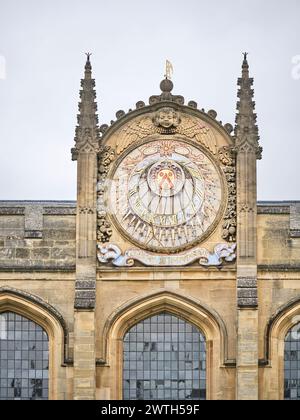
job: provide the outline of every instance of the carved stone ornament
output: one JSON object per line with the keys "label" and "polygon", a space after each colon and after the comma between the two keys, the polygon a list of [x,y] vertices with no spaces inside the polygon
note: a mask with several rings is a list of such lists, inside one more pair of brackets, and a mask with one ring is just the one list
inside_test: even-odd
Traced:
{"label": "carved stone ornament", "polygon": [[236,256],[235,251],[236,247],[236,243],[229,245],[224,243],[222,244],[217,244],[214,249],[214,253],[210,253],[206,248],[198,248],[173,255],[159,255],[138,249],[128,249],[123,255],[120,248],[114,244],[110,243],[105,245],[98,245],[98,249],[97,256],[100,263],[105,264],[111,261],[114,266],[121,267],[127,267],[134,266],[136,260],[146,266],[158,266],[162,267],[171,266],[186,266],[196,261],[203,266],[219,266],[226,262],[231,262],[235,260]]}
{"label": "carved stone ornament", "polygon": [[156,113],[153,119],[154,124],[157,128],[157,131],[162,134],[170,134],[175,133],[177,128],[180,123],[180,118],[179,113],[172,108],[168,107],[164,107],[164,108],[159,109]]}
{"label": "carved stone ornament", "polygon": [[109,146],[105,146],[100,148],[98,155],[98,171],[97,194],[97,240],[103,243],[108,242],[112,234],[111,224],[108,222],[107,217],[106,207],[104,201],[105,183],[108,171],[111,164],[115,157],[115,152]]}
{"label": "carved stone ornament", "polygon": [[94,212],[95,211],[91,208],[87,207],[79,207],[79,214],[93,214]]}
{"label": "carved stone ornament", "polygon": [[98,146],[97,135],[95,135],[94,130],[90,128],[82,128],[78,126],[76,129],[75,144],[76,144],[75,148],[71,149],[72,154],[72,158],[73,160],[77,160],[79,152],[80,153],[97,153],[98,151]]}
{"label": "carved stone ornament", "polygon": [[223,225],[222,238],[229,242],[236,242],[237,211],[236,213],[236,178],[235,155],[233,150],[227,147],[224,147],[219,150],[219,159],[222,164],[222,168],[226,178],[228,191],[228,203],[226,211],[224,217]]}
{"label": "carved stone ornament", "polygon": [[217,142],[216,137],[212,129],[199,119],[176,111],[170,107],[162,107],[152,116],[144,116],[138,119],[131,121],[122,127],[116,134],[116,151],[118,155],[120,154],[132,144],[149,136],[157,133],[160,134],[179,134],[195,141],[202,145],[212,153],[216,155],[217,149]]}

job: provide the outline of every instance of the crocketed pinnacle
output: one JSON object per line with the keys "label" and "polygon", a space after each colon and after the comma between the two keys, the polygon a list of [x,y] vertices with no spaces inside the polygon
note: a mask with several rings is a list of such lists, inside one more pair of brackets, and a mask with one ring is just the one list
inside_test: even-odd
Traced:
{"label": "crocketed pinnacle", "polygon": [[86,56],[87,56],[84,73],[84,77],[81,81],[80,99],[79,106],[79,113],[77,116],[77,124],[75,138],[75,148],[72,149],[72,156],[73,160],[76,160],[78,152],[87,141],[92,145],[97,145],[100,137],[99,134],[98,121],[96,97],[95,85],[95,81],[92,77],[92,68],[90,58],[91,54],[87,52]]}
{"label": "crocketed pinnacle", "polygon": [[249,78],[249,66],[247,58],[248,53],[243,53],[242,73],[242,77],[238,79],[238,87],[239,85],[238,95],[237,110],[235,132],[236,142],[237,148],[241,144],[245,142],[245,140],[255,148],[258,158],[261,158],[261,152],[262,150],[259,145],[258,126],[257,128],[256,121],[257,117],[254,111],[255,107],[255,102],[253,101],[254,91],[252,88],[253,82],[253,78]]}

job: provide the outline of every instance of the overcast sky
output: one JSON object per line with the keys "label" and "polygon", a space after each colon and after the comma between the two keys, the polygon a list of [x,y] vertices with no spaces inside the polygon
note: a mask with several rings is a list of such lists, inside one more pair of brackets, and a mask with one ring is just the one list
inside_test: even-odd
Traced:
{"label": "overcast sky", "polygon": [[234,124],[237,88],[235,83],[241,72],[242,51],[249,51],[250,74],[254,77],[256,108],[264,158],[258,164],[258,200],[300,200],[299,172],[300,129],[300,0],[215,0],[210,2],[197,0],[0,0],[0,199],[76,199],[76,163],[71,161],[70,150],[73,144],[80,84],[85,60],[84,52],[90,51],[96,85],[100,124],[111,122],[117,110],[133,108],[138,100],[148,101],[149,96],[159,93],[159,84],[164,74],[164,63],[167,57],[174,65],[174,94],[181,94],[187,100],[195,100],[200,108],[215,109],[218,113],[218,119]]}

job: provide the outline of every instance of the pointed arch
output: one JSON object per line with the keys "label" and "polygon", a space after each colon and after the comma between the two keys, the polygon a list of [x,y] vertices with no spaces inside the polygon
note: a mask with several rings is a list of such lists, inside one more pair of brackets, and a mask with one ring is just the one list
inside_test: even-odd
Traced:
{"label": "pointed arch", "polygon": [[264,384],[263,388],[265,393],[268,392],[268,394],[262,395],[262,399],[276,399],[280,400],[284,398],[284,358],[285,338],[289,330],[295,325],[300,322],[300,294],[277,309],[276,311],[271,317],[265,329],[264,343],[265,363],[272,368],[270,369],[264,369],[264,376],[263,378]]}
{"label": "pointed arch", "polygon": [[265,334],[265,360],[271,363],[273,357],[273,353],[272,340],[284,339],[289,329],[291,328],[300,321],[300,296],[296,296],[296,297],[279,307],[276,311],[271,317],[266,327]]}
{"label": "pointed arch", "polygon": [[52,306],[39,297],[23,291],[9,287],[0,287],[0,313],[7,312],[13,312],[33,321],[44,329],[48,335],[49,339],[49,399],[61,399],[62,385],[58,382],[61,375],[62,364],[66,356],[67,332],[67,327],[61,314]]}
{"label": "pointed arch", "polygon": [[224,366],[224,362],[227,357],[227,334],[226,327],[220,316],[213,309],[193,298],[177,291],[163,289],[150,294],[144,295],[126,302],[109,316],[104,327],[103,342],[103,363],[112,370],[111,374],[116,378],[116,385],[111,391],[111,399],[122,399],[122,354],[123,338],[125,334],[132,326],[149,317],[164,312],[168,312],[194,325],[202,332],[206,339],[208,363],[208,373],[207,392],[208,398],[213,399],[215,398],[221,385],[218,379],[219,367]]}

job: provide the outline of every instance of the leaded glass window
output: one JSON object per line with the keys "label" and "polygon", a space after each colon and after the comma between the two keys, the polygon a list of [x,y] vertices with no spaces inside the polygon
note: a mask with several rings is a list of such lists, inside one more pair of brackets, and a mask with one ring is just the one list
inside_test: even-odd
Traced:
{"label": "leaded glass window", "polygon": [[290,329],[285,339],[284,362],[284,399],[289,400],[300,400],[300,322],[294,326],[294,327]]}
{"label": "leaded glass window", "polygon": [[206,396],[206,345],[204,336],[198,328],[182,319],[168,313],[164,312],[148,318],[132,327],[125,335],[123,345],[123,399],[128,400],[145,400],[149,399],[158,400],[204,400]]}
{"label": "leaded glass window", "polygon": [[12,312],[0,313],[0,400],[48,400],[48,379],[49,357],[49,345],[47,333],[36,323],[24,317]]}

